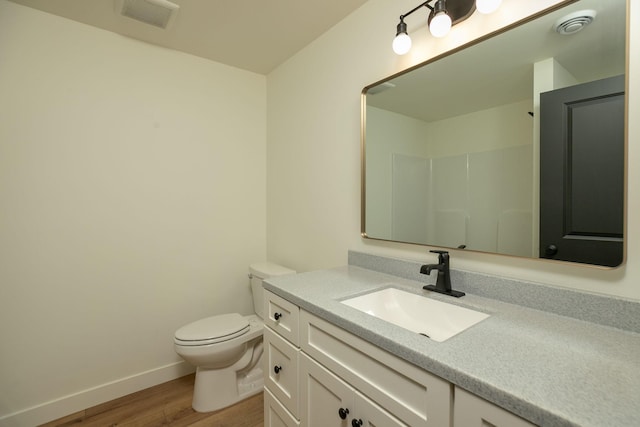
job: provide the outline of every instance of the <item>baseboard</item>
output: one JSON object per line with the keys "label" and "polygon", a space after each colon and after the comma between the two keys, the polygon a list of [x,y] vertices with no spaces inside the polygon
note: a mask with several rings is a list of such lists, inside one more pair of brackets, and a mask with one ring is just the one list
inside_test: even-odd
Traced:
{"label": "baseboard", "polygon": [[194,368],[184,361],[180,361],[104,384],[69,395],[4,416],[0,417],[0,427],[33,427],[83,410],[102,403],[187,375],[194,372]]}

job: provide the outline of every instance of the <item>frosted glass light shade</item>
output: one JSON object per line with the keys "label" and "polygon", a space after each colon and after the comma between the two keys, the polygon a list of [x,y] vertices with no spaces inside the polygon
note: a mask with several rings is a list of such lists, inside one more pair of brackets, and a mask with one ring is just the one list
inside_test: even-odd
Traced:
{"label": "frosted glass light shade", "polygon": [[485,14],[489,14],[497,10],[501,4],[501,0],[476,0],[476,8],[480,13]]}
{"label": "frosted glass light shade", "polygon": [[451,19],[447,13],[443,12],[439,12],[432,18],[429,25],[429,29],[431,33],[434,37],[440,38],[445,36],[449,31],[451,27],[452,23]]}
{"label": "frosted glass light shade", "polygon": [[399,55],[403,55],[407,53],[411,49],[412,43],[411,38],[405,33],[400,33],[395,37],[393,41],[392,46],[394,52]]}

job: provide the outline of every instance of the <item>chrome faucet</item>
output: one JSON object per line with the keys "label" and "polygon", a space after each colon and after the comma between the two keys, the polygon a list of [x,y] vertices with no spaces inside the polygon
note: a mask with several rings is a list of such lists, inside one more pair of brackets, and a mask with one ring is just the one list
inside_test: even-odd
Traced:
{"label": "chrome faucet", "polygon": [[429,251],[438,254],[438,264],[428,264],[421,266],[420,273],[423,274],[430,275],[431,271],[437,270],[437,276],[436,285],[426,285],[422,288],[424,289],[456,297],[460,297],[465,295],[465,293],[460,291],[452,290],[451,284],[449,264],[450,264],[450,259],[448,251],[434,250]]}

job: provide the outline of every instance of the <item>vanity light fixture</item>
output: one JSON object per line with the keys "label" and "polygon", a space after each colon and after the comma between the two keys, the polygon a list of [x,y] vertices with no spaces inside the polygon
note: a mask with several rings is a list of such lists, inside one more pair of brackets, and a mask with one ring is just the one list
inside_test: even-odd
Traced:
{"label": "vanity light fixture", "polygon": [[501,0],[427,0],[408,12],[400,16],[400,21],[397,26],[396,33],[392,46],[395,53],[399,55],[404,55],[411,49],[411,39],[408,34],[407,30],[407,26],[404,19],[416,11],[424,7],[429,8],[428,24],[430,32],[434,37],[440,38],[446,36],[452,26],[467,19],[476,10],[481,13],[486,14],[494,12],[501,5]]}

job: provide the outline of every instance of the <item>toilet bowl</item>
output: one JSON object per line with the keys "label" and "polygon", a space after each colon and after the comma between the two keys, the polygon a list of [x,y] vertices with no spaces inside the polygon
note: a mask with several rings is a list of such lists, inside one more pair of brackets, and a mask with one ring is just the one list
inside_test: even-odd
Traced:
{"label": "toilet bowl", "polygon": [[263,321],[263,297],[262,280],[274,276],[296,273],[294,271],[272,263],[260,263],[250,265],[251,288],[255,314],[244,316],[237,313],[226,313],[199,320],[186,325],[177,330],[174,337],[175,351],[187,362],[197,367],[192,406],[198,412],[208,412],[218,410],[231,405],[262,391],[263,383],[263,373],[261,368]]}

